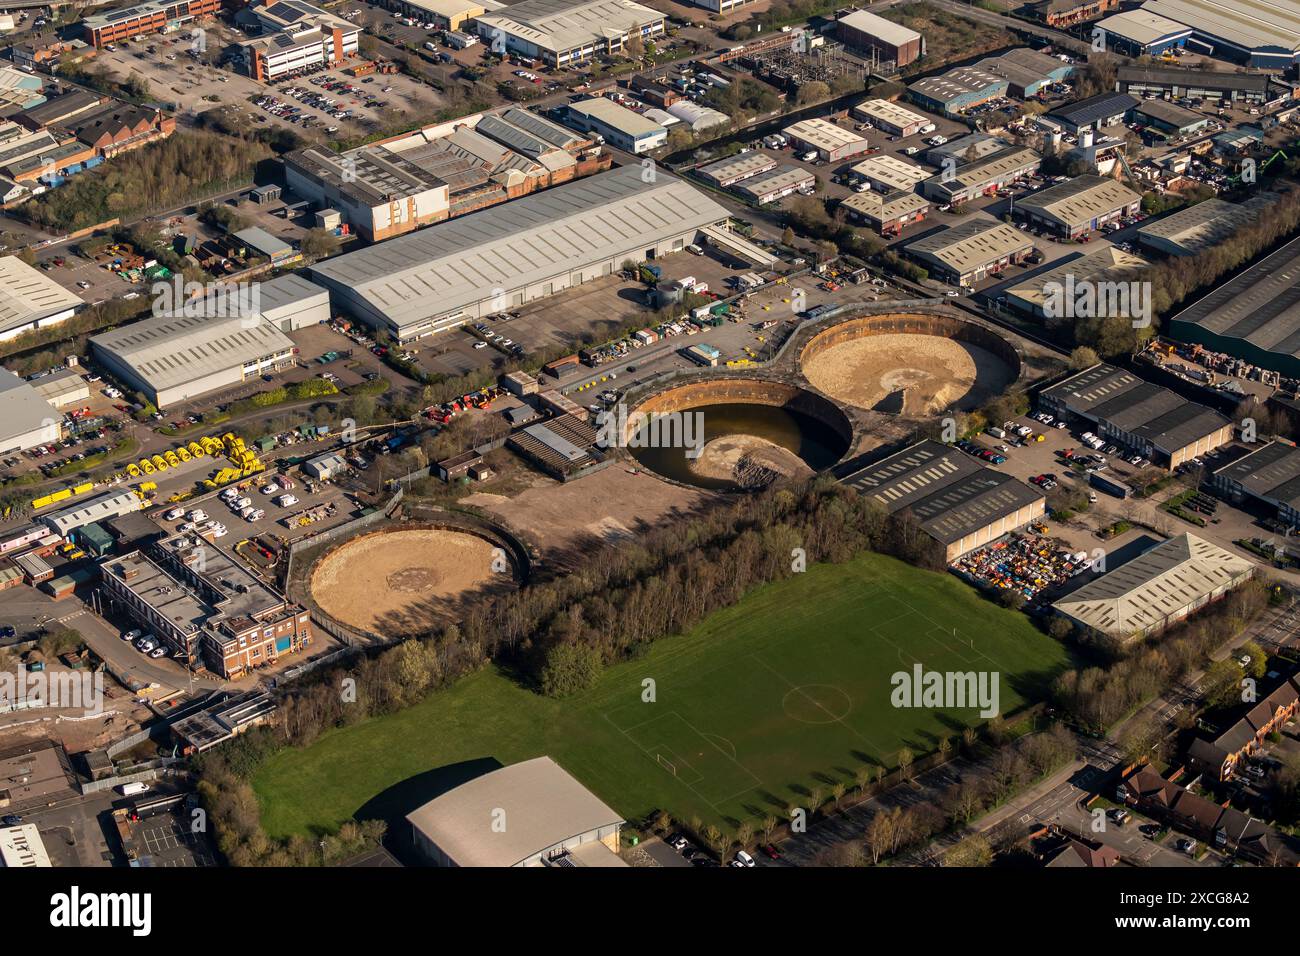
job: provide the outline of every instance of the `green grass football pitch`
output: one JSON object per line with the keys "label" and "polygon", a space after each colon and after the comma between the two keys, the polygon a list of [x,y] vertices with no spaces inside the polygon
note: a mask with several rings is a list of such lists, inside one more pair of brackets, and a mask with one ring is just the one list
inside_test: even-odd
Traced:
{"label": "green grass football pitch", "polygon": [[759,589],[732,608],[716,613],[689,634],[659,640],[641,658],[609,668],[594,689],[572,698],[551,701],[521,687],[496,668],[488,668],[404,711],[329,732],[310,747],[276,754],[254,777],[267,831],[276,836],[331,830],[353,815],[401,817],[457,777],[454,767],[489,758],[505,765],[546,753],[630,820],[657,809],[730,827],[802,804],[813,787],[826,794],[837,780],[849,786],[864,763],[894,767],[901,747],[919,755],[981,720],[974,708],[949,712],[892,707],[890,676],[920,662],[926,670],[999,671],[1002,714],[1043,696],[1052,677],[1070,663],[1065,648],[1036,630],[1023,615],[994,606],[952,576],[922,571],[881,555],[867,554],[843,565],[817,565],[792,579]]}

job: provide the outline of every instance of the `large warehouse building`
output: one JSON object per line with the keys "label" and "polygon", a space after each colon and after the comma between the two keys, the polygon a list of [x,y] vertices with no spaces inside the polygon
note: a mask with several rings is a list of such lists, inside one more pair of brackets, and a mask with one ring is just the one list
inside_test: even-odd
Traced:
{"label": "large warehouse building", "polygon": [[853,193],[840,202],[839,207],[847,211],[851,217],[869,226],[884,236],[898,236],[907,225],[923,220],[930,207],[929,201],[915,192],[896,190],[880,192],[873,189],[863,193]]}
{"label": "large warehouse building", "polygon": [[1147,56],[1158,56],[1169,51],[1182,48],[1193,32],[1191,28],[1162,16],[1140,8],[1119,13],[1099,21],[1095,26],[1095,30],[1100,30],[1109,49],[1132,57]]}
{"label": "large warehouse building", "polygon": [[959,224],[910,242],[903,250],[927,268],[933,277],[950,284],[966,287],[973,286],[988,276],[999,273],[1010,264],[1022,262],[1033,251],[1032,241],[1020,230],[980,213],[972,215]]}
{"label": "large warehouse building", "polygon": [[405,342],[518,306],[617,271],[624,261],[642,262],[682,250],[704,232],[710,240],[742,255],[749,245],[726,231],[727,210],[683,181],[660,172],[653,183],[643,182],[639,166],[623,167],[321,262],[310,269],[314,280],[330,289],[335,306]]}
{"label": "large warehouse building", "polygon": [[1168,331],[1172,337],[1235,356],[1260,367],[1291,377],[1300,377],[1300,273],[1300,239],[1295,239],[1218,287],[1172,318]]}
{"label": "large warehouse building", "polygon": [[961,66],[948,71],[944,74],[922,78],[909,85],[907,94],[910,100],[926,110],[951,117],[959,116],[979,105],[1007,95],[1010,84],[1007,77],[989,72],[976,66]]}
{"label": "large warehouse building", "polygon": [[854,106],[851,112],[855,119],[870,122],[876,128],[886,133],[905,137],[913,135],[933,122],[929,118],[890,101],[876,98],[866,100]]}
{"label": "large warehouse building", "polygon": [[1272,442],[1214,471],[1210,481],[1211,486],[1219,495],[1239,506],[1250,499],[1276,511],[1276,519],[1293,527],[1300,526],[1300,448],[1284,442]]}
{"label": "large warehouse building", "polygon": [[415,847],[432,864],[446,867],[625,866],[620,853],[619,835],[625,820],[546,755],[488,772],[448,791],[408,815]]}
{"label": "large warehouse building", "polygon": [[0,420],[0,453],[12,453],[56,441],[61,438],[62,415],[40,396],[31,384],[7,369],[0,367],[0,408],[4,408]]}
{"label": "large warehouse building", "polygon": [[879,60],[883,69],[892,64],[897,69],[901,69],[925,54],[925,41],[920,33],[885,18],[864,10],[856,10],[838,19],[835,26],[837,39],[850,48],[867,53],[871,58]]}
{"label": "large warehouse building", "polygon": [[820,159],[830,162],[839,162],[867,152],[869,144],[866,138],[825,119],[813,118],[796,122],[782,131],[793,143],[796,149],[814,151]]}
{"label": "large warehouse building", "polygon": [[1147,94],[1164,95],[1177,99],[1185,97],[1195,100],[1203,99],[1256,104],[1262,104],[1287,95],[1290,88],[1279,83],[1266,73],[1236,73],[1211,70],[1145,66],[1119,66],[1116,84],[1118,91],[1141,97]]}
{"label": "large warehouse building", "polygon": [[950,564],[962,555],[1044,515],[1045,499],[1041,492],[1004,473],[988,468],[955,448],[932,440],[925,440],[840,478],[842,483],[879,502],[891,516],[910,509],[924,532],[936,542],[937,554]]}
{"label": "large warehouse building", "polygon": [[1048,320],[1049,302],[1055,308],[1055,297],[1060,295],[1059,290],[1081,287],[1088,283],[1118,281],[1148,264],[1144,259],[1106,243],[1103,247],[1077,257],[1070,258],[1007,289],[1002,295],[1007,306],[1040,320]]}
{"label": "large warehouse building", "polygon": [[1072,375],[1040,393],[1039,403],[1043,410],[1062,418],[1068,416],[1096,427],[1100,436],[1132,450],[1155,463],[1171,470],[1230,441],[1233,435],[1233,425],[1228,419],[1209,408],[1189,401],[1167,389],[1144,381],[1124,370],[1102,363]]}
{"label": "large warehouse building", "polygon": [[921,192],[928,198],[940,203],[962,203],[988,195],[1035,172],[1041,164],[1041,156],[1031,148],[1009,147],[1001,151],[956,167],[928,178],[921,184]]}
{"label": "large warehouse building", "polygon": [[1138,246],[1172,256],[1190,256],[1219,244],[1245,225],[1255,220],[1260,209],[1276,201],[1276,197],[1267,193],[1238,204],[1216,198],[1212,198],[1181,209],[1161,218],[1145,222],[1136,230]]}
{"label": "large warehouse building", "polygon": [[329,292],[294,274],[252,286],[234,306],[216,299],[181,312],[152,316],[90,338],[92,356],[103,368],[133,390],[141,393],[159,409],[208,394],[293,365],[295,346],[286,333],[330,319]]}
{"label": "large warehouse building", "polygon": [[496,49],[541,61],[550,67],[562,67],[589,61],[598,56],[615,55],[625,50],[631,31],[638,32],[643,41],[662,36],[665,29],[665,14],[629,0],[524,0],[505,8],[476,16],[474,20],[479,36]]}
{"label": "large warehouse building", "polygon": [[16,256],[0,257],[0,342],[36,329],[59,323],[73,316],[84,304],[82,299],[50,278],[46,274],[24,262]]}
{"label": "large warehouse building", "polygon": [[1155,634],[1217,599],[1252,577],[1254,563],[1192,534],[1184,534],[1161,543],[1128,562],[1090,582],[1053,604],[1054,609],[1084,627],[1125,642]]}
{"label": "large warehouse building", "polygon": [[669,133],[665,127],[607,97],[597,96],[570,103],[567,107],[568,122],[584,132],[597,134],[615,148],[638,154],[651,151],[665,144]]}
{"label": "large warehouse building", "polygon": [[1192,28],[1194,34],[1190,48],[1260,68],[1282,70],[1292,67],[1300,58],[1300,0],[1148,0],[1143,5],[1144,10]]}
{"label": "large warehouse building", "polygon": [[1024,198],[1016,204],[1016,213],[1032,224],[1062,238],[1075,238],[1093,231],[1110,222],[1136,213],[1141,207],[1141,196],[1113,179],[1092,174],[1086,174],[1063,183],[1050,186]]}

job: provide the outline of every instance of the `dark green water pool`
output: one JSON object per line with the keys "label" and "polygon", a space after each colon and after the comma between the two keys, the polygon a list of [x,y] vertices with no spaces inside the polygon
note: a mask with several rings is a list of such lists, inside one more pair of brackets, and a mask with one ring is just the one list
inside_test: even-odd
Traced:
{"label": "dark green water pool", "polygon": [[[816,472],[834,464],[847,450],[847,442],[833,429],[809,415],[781,407],[755,404],[716,404],[694,408],[683,414],[702,413],[704,442],[732,435],[750,435],[767,440],[793,453]],[[693,471],[685,448],[641,448],[629,447],[629,451],[640,464],[664,477],[698,487],[714,490],[735,490],[734,482],[701,475]]]}

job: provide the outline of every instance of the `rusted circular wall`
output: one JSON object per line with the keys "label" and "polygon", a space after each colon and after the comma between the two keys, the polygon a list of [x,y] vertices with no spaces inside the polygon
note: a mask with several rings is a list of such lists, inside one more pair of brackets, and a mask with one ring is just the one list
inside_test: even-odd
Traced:
{"label": "rusted circular wall", "polygon": [[[684,411],[711,405],[730,404],[751,404],[778,407],[808,416],[833,430],[848,447],[852,445],[853,427],[847,416],[836,404],[808,390],[779,382],[753,378],[717,378],[675,385],[653,394],[637,404],[634,411],[638,413],[659,414]],[[636,424],[634,420],[627,425],[630,434]]]}
{"label": "rusted circular wall", "polygon": [[1012,381],[1018,380],[1023,369],[1019,353],[1013,345],[994,331],[975,323],[944,315],[921,313],[885,313],[859,316],[843,320],[812,336],[799,352],[799,364],[801,369],[805,362],[831,347],[868,336],[890,334],[918,334],[938,336],[966,342],[990,352],[1008,365],[1012,373]]}

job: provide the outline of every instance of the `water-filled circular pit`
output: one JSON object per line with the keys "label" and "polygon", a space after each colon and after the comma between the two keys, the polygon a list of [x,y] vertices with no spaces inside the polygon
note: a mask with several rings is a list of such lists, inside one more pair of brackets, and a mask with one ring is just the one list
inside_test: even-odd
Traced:
{"label": "water-filled circular pit", "polygon": [[814,393],[792,386],[754,379],[718,379],[678,386],[652,396],[635,408],[649,417],[652,426],[629,425],[628,449],[640,464],[664,477],[690,485],[715,490],[753,489],[783,478],[804,478],[835,464],[849,448],[853,429],[841,410]]}

